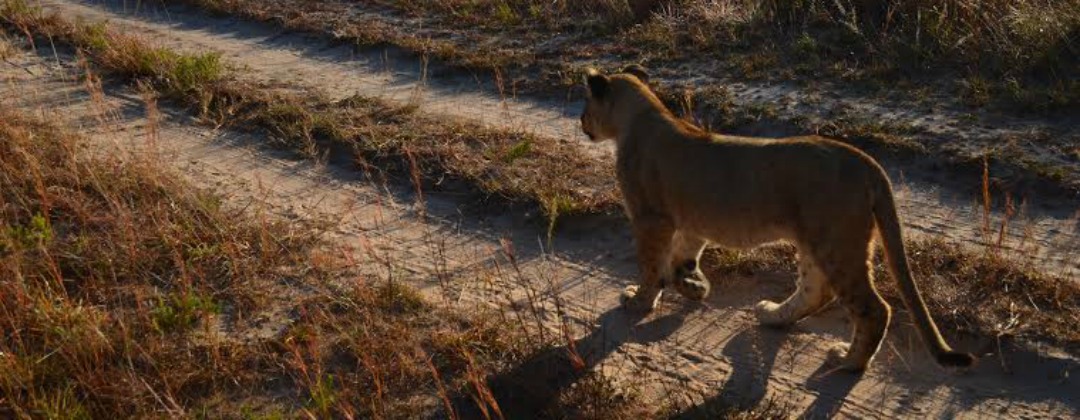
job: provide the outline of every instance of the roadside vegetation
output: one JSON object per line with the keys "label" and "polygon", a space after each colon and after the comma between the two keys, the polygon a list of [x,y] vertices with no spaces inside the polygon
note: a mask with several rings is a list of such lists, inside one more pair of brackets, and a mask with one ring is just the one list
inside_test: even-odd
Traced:
{"label": "roadside vegetation", "polygon": [[[312,96],[299,96],[246,82],[215,55],[185,55],[153,47],[140,40],[111,31],[107,27],[67,22],[59,17],[11,7],[0,10],[0,19],[15,32],[73,45],[98,67],[118,78],[132,78],[160,90],[165,98],[188,107],[214,126],[257,127],[281,144],[318,159],[330,152],[351,154],[363,170],[414,182],[419,190],[433,188],[448,175],[480,193],[490,203],[524,202],[546,213],[551,228],[558,217],[569,214],[618,213],[618,197],[610,168],[582,157],[571,144],[562,144],[553,140],[431,118],[415,111],[420,104],[407,107],[393,106],[367,98],[356,97],[334,103]],[[936,315],[948,328],[988,337],[1016,337],[1055,344],[1075,351],[1080,337],[1070,326],[1080,321],[1080,287],[1074,281],[1007,254],[994,234],[998,227],[987,224],[985,246],[961,246],[931,239],[909,241],[910,255],[917,278],[934,281],[921,281]],[[743,254],[715,251],[711,265],[717,270],[773,269],[790,270],[791,250],[784,247]],[[895,299],[890,282],[884,281],[885,293]],[[983,178],[983,189],[988,196],[990,180]]]}
{"label": "roadside vegetation", "polygon": [[[660,60],[687,60],[701,54],[732,56],[744,78],[812,76],[879,83],[898,77],[919,80],[927,73],[954,77],[953,84],[976,107],[997,100],[1033,110],[1069,109],[1080,103],[1077,68],[1080,49],[1075,40],[1080,30],[1080,3],[1075,0],[1056,1],[952,0],[939,2],[862,0],[839,2],[825,0],[789,1],[766,0],[742,1],[662,0],[555,2],[532,0],[498,0],[433,2],[372,0],[361,3],[393,9],[411,17],[425,17],[441,26],[463,29],[479,27],[490,33],[550,32],[580,32],[584,36],[605,35],[602,39],[582,46],[603,53],[611,41],[624,45],[619,51],[625,59]],[[244,0],[209,2],[218,7],[243,7]]]}
{"label": "roadside vegetation", "polygon": [[[214,193],[193,188],[167,169],[153,154],[128,154],[97,150],[79,137],[11,109],[0,108],[0,300],[0,418],[196,417],[275,418],[328,418],[503,417],[499,394],[488,388],[488,379],[537,354],[557,354],[550,362],[570,366],[554,335],[540,335],[501,310],[463,315],[430,303],[402,283],[360,274],[343,259],[344,252],[322,238],[319,225],[276,219],[257,208],[235,208]],[[634,394],[615,390],[602,374],[579,372],[583,385],[533,405],[554,416],[625,417],[642,409]],[[517,398],[528,398],[529,378],[510,378],[507,384],[520,386]]]}
{"label": "roadside vegetation", "polygon": [[[283,1],[219,0],[183,0],[212,10],[268,20],[274,19],[298,28],[332,30],[366,43],[387,42],[414,50],[423,48],[447,58],[491,66],[527,65],[549,58],[557,48],[577,58],[616,55],[623,61],[692,61],[701,55],[724,58],[738,74],[749,79],[766,78],[794,79],[800,76],[891,84],[898,77],[912,81],[930,81],[945,76],[953,89],[964,94],[970,105],[981,106],[996,101],[1026,109],[1046,111],[1074,109],[1080,102],[1077,68],[1080,50],[1075,41],[1080,27],[1080,3],[1076,0],[951,0],[942,2],[865,0],[838,2],[823,0],[794,1],[757,0],[745,1],[657,0],[552,2],[539,0],[460,0],[433,2],[406,0],[366,0],[358,3],[422,21],[434,30],[459,30],[469,38],[497,35],[506,39],[483,43],[487,54],[478,50],[450,53],[452,49],[469,49],[470,42],[440,45],[443,41],[433,40],[426,44],[375,20],[362,26],[343,17],[328,20],[320,12],[342,10],[342,5],[330,0],[299,5]],[[555,32],[564,39],[545,43],[536,42]]]}

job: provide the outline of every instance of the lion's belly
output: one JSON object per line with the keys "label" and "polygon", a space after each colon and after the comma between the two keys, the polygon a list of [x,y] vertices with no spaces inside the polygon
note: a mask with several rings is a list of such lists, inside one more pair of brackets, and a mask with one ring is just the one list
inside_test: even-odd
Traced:
{"label": "lion's belly", "polygon": [[712,243],[726,248],[739,249],[750,249],[768,243],[784,240],[790,240],[795,239],[792,230],[786,226],[749,216],[741,218],[691,217],[679,218],[677,229],[692,232],[707,239]]}
{"label": "lion's belly", "polygon": [[714,229],[704,232],[708,240],[714,244],[727,248],[738,249],[746,249],[753,248],[768,243],[784,240],[791,239],[789,235],[779,229],[772,228],[752,229],[736,229],[726,228],[724,229]]}

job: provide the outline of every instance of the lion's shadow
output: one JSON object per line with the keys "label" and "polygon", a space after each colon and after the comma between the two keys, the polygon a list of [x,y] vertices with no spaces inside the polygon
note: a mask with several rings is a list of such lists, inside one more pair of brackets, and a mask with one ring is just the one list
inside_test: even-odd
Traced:
{"label": "lion's shadow", "polygon": [[626,342],[649,343],[665,340],[682,326],[691,308],[659,316],[647,322],[639,324],[647,315],[625,310],[617,306],[601,315],[597,321],[597,325],[588,335],[563,345],[546,348],[534,354],[512,369],[488,378],[488,385],[508,418],[532,418],[551,408],[553,403],[568,389]]}

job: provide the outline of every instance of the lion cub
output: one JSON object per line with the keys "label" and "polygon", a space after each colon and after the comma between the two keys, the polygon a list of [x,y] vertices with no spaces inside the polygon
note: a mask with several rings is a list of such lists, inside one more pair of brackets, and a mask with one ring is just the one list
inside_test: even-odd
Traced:
{"label": "lion cub", "polygon": [[754,307],[761,323],[768,325],[790,325],[838,298],[853,319],[854,333],[850,344],[837,344],[829,354],[834,362],[851,371],[865,370],[882,342],[892,313],[889,306],[877,292],[871,277],[870,260],[876,228],[882,239],[891,273],[901,286],[902,296],[925,343],[940,365],[971,366],[974,356],[953,351],[940,334],[910,274],[890,181],[878,163],[854,147],[816,136],[768,140],[711,134],[673,115],[647,86],[648,76],[643,68],[635,65],[609,77],[590,68],[586,77],[588,97],[581,121],[583,132],[593,141],[615,140],[618,181],[635,238],[641,274],[640,284],[625,288],[622,304],[633,310],[653,310],[664,287],[669,285],[689,299],[703,300],[711,288],[697,264],[706,243],[744,249],[784,239],[798,246],[798,289],[782,303],[763,301]]}

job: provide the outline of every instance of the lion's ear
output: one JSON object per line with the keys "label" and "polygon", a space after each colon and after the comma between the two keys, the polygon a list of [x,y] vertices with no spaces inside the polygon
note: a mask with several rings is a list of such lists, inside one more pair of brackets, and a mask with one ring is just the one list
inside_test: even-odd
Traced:
{"label": "lion's ear", "polygon": [[609,80],[607,76],[600,74],[595,68],[590,68],[586,70],[586,83],[589,89],[590,96],[594,98],[600,98],[605,97],[609,89]]}
{"label": "lion's ear", "polygon": [[649,79],[649,75],[646,69],[642,66],[638,64],[631,64],[624,68],[622,72],[625,73],[631,74],[638,78],[642,83],[648,83]]}

